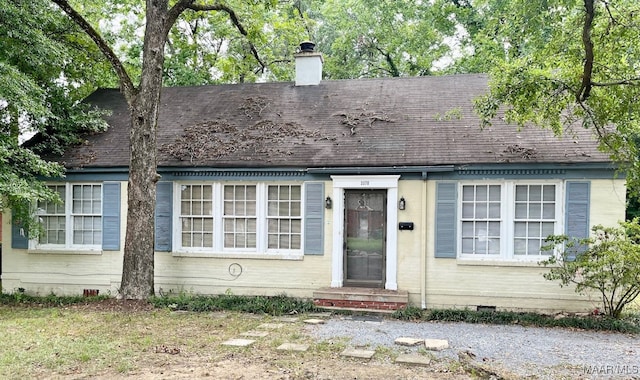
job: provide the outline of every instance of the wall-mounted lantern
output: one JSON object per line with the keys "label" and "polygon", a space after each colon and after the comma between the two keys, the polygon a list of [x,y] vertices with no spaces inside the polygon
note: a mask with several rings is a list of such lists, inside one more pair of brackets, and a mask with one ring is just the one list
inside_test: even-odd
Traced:
{"label": "wall-mounted lantern", "polygon": [[332,207],[332,199],[329,197],[327,197],[325,201],[325,208],[327,209],[331,209]]}
{"label": "wall-mounted lantern", "polygon": [[401,197],[399,201],[398,206],[399,210],[405,210],[406,206],[406,202],[404,198],[405,197]]}

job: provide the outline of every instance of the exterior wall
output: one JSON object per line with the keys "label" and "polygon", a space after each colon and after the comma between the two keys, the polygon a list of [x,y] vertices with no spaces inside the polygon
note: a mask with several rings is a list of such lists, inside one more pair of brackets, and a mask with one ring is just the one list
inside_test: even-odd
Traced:
{"label": "exterior wall", "polygon": [[[398,210],[398,222],[414,222],[414,230],[399,230],[397,238],[397,289],[409,292],[409,304],[430,308],[455,307],[495,306],[499,309],[534,310],[561,310],[582,311],[592,309],[596,303],[574,293],[572,288],[560,288],[557,283],[545,280],[542,275],[545,269],[535,263],[470,261],[434,257],[435,180],[401,179],[398,184],[398,198],[405,197],[406,210]],[[289,259],[236,255],[219,255],[211,257],[180,255],[169,252],[156,252],[155,268],[156,276],[156,293],[187,292],[198,294],[220,294],[230,290],[233,294],[252,295],[275,295],[284,293],[291,296],[311,298],[314,290],[331,285],[334,210],[324,209],[324,254]],[[31,294],[79,295],[86,289],[98,289],[101,294],[117,295],[121,277],[122,261],[126,224],[126,182],[121,182],[121,251],[61,252],[11,249],[11,227],[8,213],[3,219],[4,236],[2,262],[2,283],[4,292],[14,292],[21,288]],[[612,225],[624,219],[625,201],[624,180],[597,179],[590,181],[590,224]],[[329,179],[325,183],[325,196],[332,194],[333,184]]]}
{"label": "exterior wall", "polygon": [[[499,309],[552,311],[556,310],[579,311],[592,310],[598,299],[592,301],[575,293],[572,287],[560,288],[557,282],[545,280],[542,275],[546,269],[534,263],[474,261],[434,257],[434,244],[427,243],[426,280],[426,307],[431,308],[453,308],[482,306],[495,306]],[[590,224],[614,225],[625,217],[625,191],[624,180],[591,180]],[[434,220],[435,182],[431,181],[427,184],[427,220]],[[426,241],[433,242],[435,230],[433,224],[428,224]]]}
{"label": "exterior wall", "polygon": [[[52,293],[59,296],[70,295],[82,295],[85,289],[98,289],[99,293],[116,296],[121,279],[122,271],[122,252],[116,251],[68,251],[12,249],[10,216],[8,212],[3,219],[5,233],[4,238],[2,285],[3,292],[12,293],[22,289],[29,294],[45,296]],[[121,182],[121,215],[126,216],[126,190],[127,186],[126,182]],[[124,247],[124,240],[126,224],[121,222],[121,247]]]}
{"label": "exterior wall", "polygon": [[421,285],[424,281],[424,274],[426,247],[424,243],[425,232],[427,227],[425,216],[426,182],[422,180],[401,180],[399,183],[398,193],[400,197],[404,197],[406,204],[405,210],[398,210],[398,222],[414,222],[414,229],[410,231],[406,230],[402,230],[398,231],[398,289],[409,291],[410,303],[416,306],[420,306],[421,293],[424,289]]}

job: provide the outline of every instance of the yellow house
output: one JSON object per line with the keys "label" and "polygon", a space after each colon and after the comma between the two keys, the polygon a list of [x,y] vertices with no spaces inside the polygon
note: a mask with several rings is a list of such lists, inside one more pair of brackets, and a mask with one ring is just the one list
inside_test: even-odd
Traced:
{"label": "yellow house", "polygon": [[[322,55],[311,50],[298,53],[296,82],[165,88],[162,95],[158,127],[160,181],[157,186],[155,277],[156,293],[183,292],[214,294],[276,295],[281,294],[309,298],[326,307],[394,309],[409,304],[421,307],[457,307],[526,310],[588,310],[592,301],[543,278],[545,269],[536,264],[550,254],[539,249],[550,233],[586,237],[592,224],[612,225],[625,218],[625,181],[609,158],[600,152],[590,131],[578,127],[559,137],[538,128],[517,129],[497,119],[490,128],[480,129],[472,100],[487,91],[487,77],[480,75],[321,81]],[[64,205],[38,204],[36,213],[45,231],[34,240],[6,214],[3,220],[2,284],[4,292],[23,291],[36,294],[118,294],[124,248],[129,150],[129,112],[118,90],[97,90],[87,101],[110,112],[108,132],[87,137],[87,143],[67,151],[59,160],[69,169],[64,179],[51,179],[50,184],[62,197]]]}

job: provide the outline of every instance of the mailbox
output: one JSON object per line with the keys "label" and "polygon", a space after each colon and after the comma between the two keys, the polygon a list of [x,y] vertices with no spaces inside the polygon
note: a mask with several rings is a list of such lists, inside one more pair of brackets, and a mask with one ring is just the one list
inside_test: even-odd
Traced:
{"label": "mailbox", "polygon": [[412,222],[400,222],[399,225],[399,230],[413,230],[414,228],[414,223]]}

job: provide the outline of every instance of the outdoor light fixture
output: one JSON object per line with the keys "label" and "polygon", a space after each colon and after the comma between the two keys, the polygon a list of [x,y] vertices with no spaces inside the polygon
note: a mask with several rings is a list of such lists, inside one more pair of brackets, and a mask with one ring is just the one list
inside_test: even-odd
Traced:
{"label": "outdoor light fixture", "polygon": [[327,197],[325,201],[325,208],[327,209],[331,209],[332,207],[332,199],[329,197]]}
{"label": "outdoor light fixture", "polygon": [[406,206],[406,202],[404,198],[405,197],[401,197],[399,201],[399,202],[398,206],[399,210],[405,210]]}

